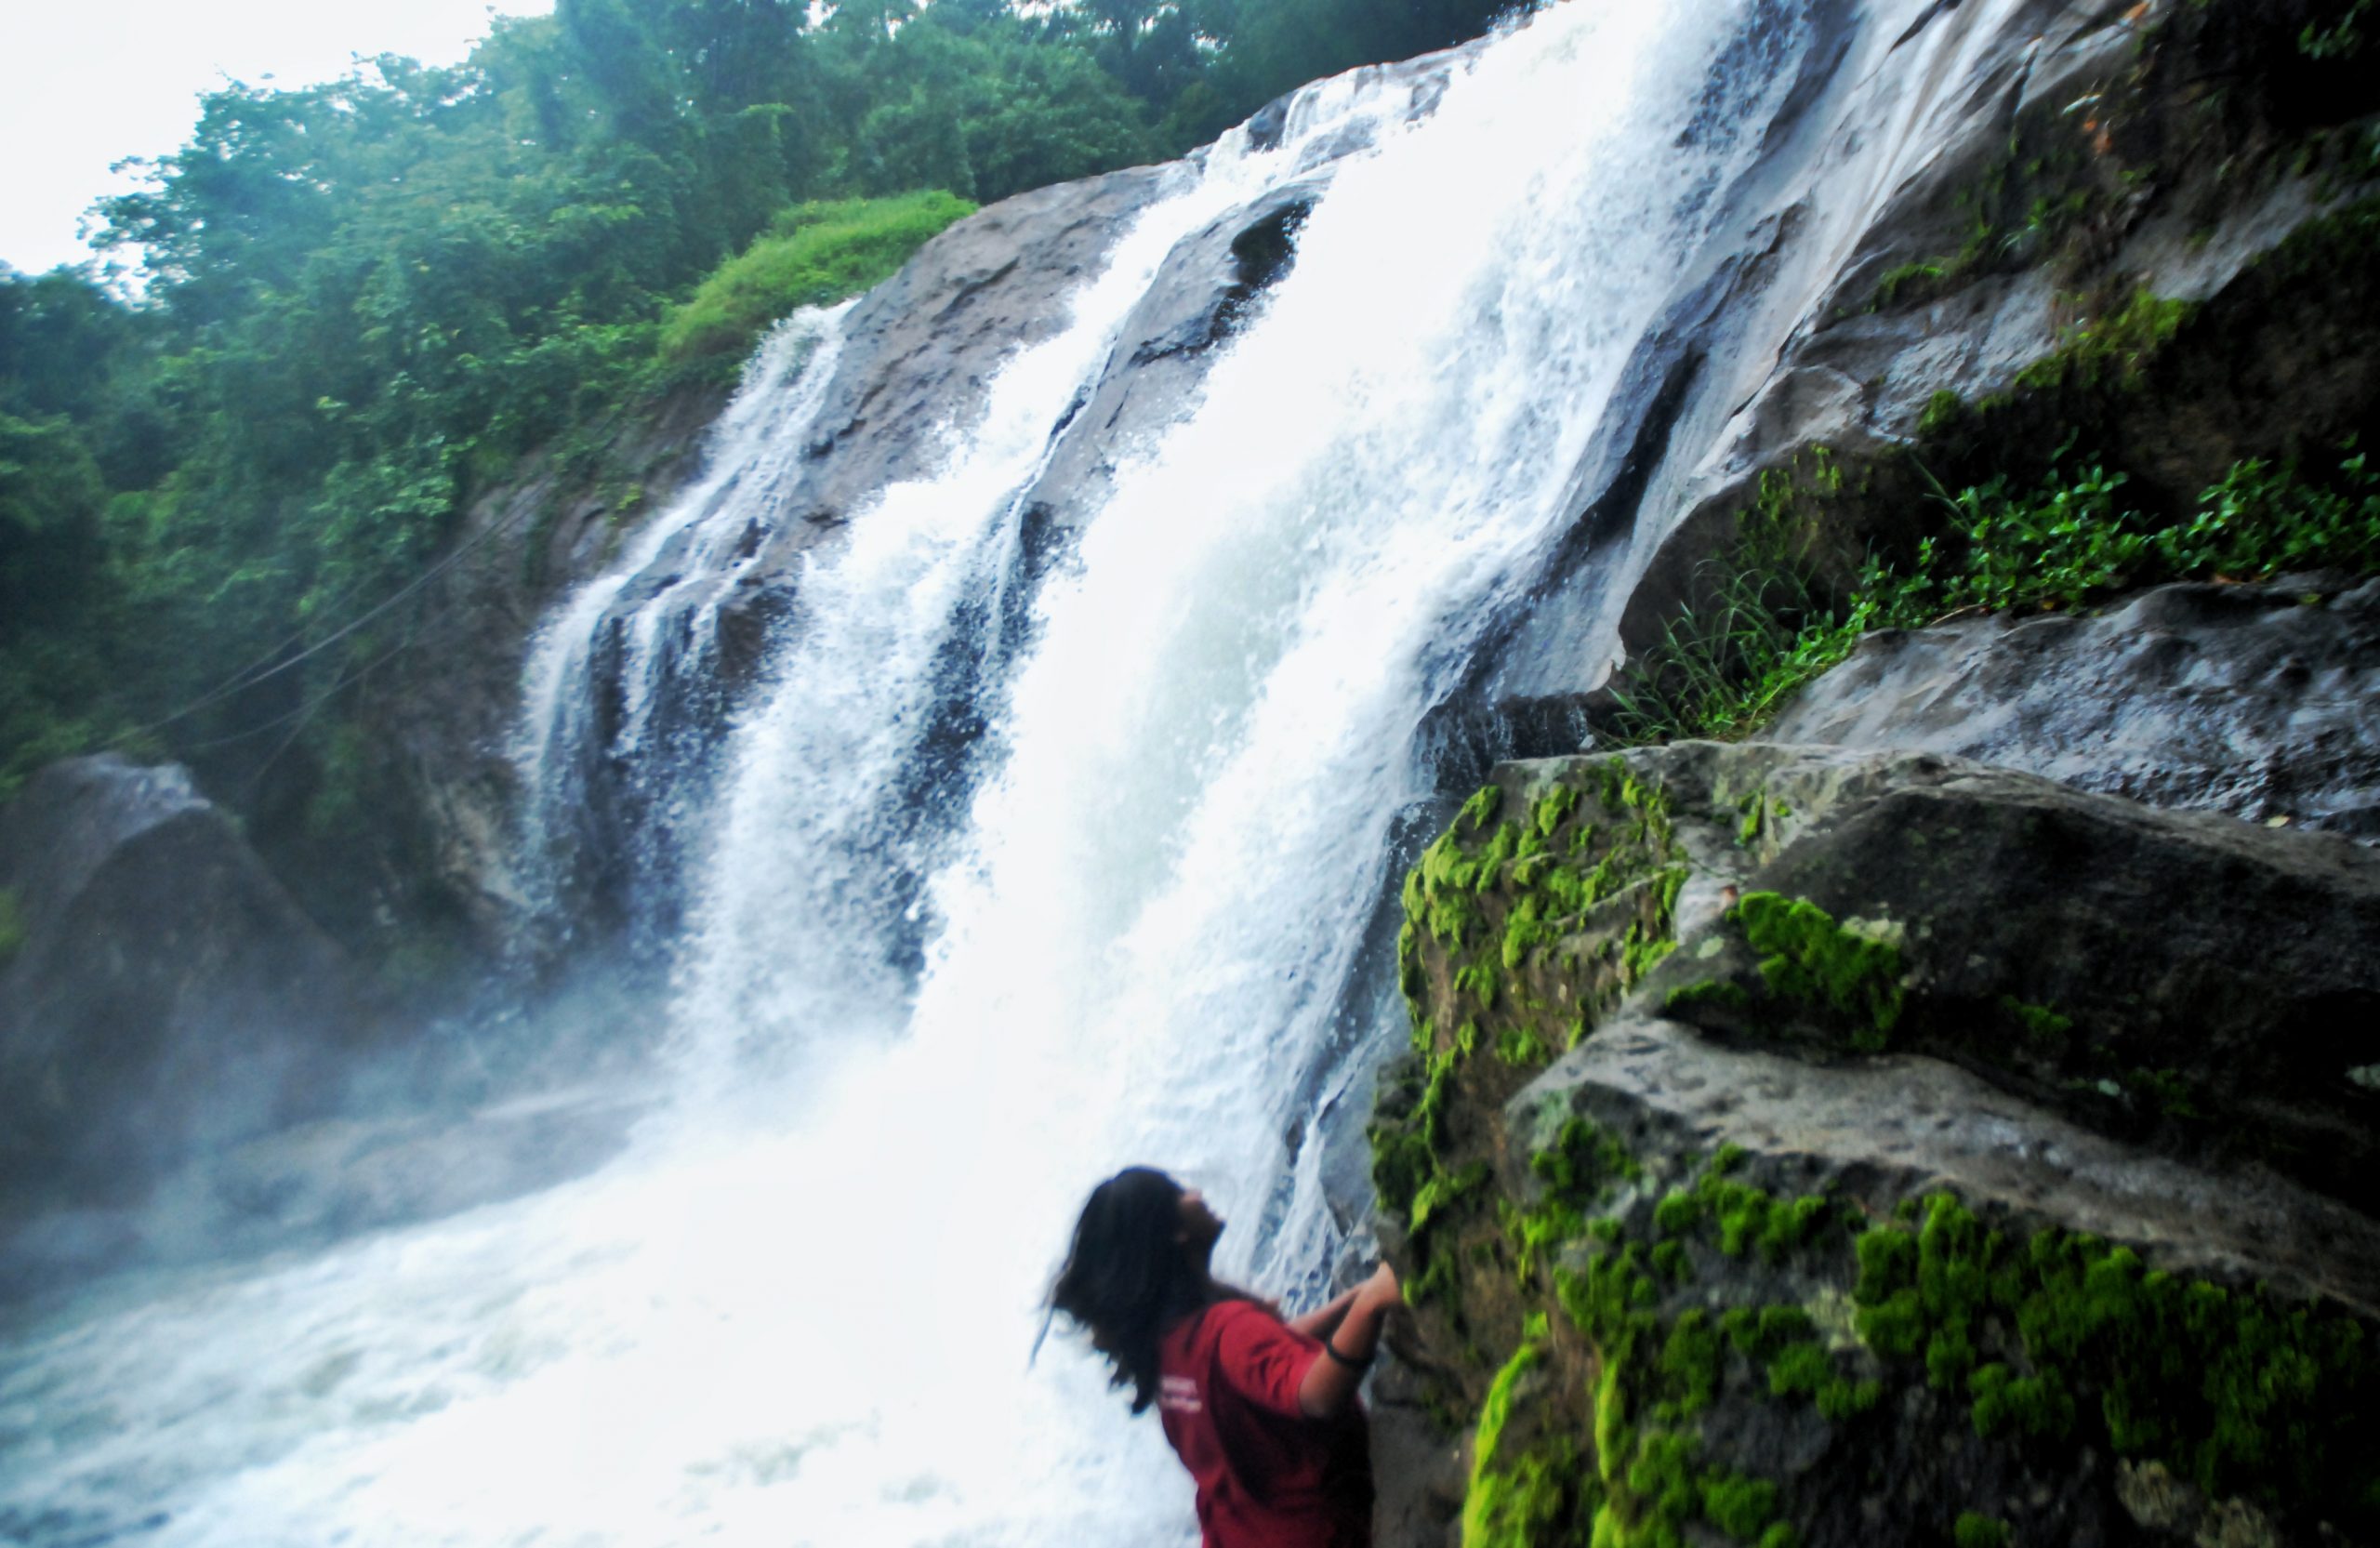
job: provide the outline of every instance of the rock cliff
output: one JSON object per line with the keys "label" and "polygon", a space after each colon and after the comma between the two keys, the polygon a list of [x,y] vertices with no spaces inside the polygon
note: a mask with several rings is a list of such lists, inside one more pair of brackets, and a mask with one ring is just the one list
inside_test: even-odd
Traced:
{"label": "rock cliff", "polygon": [[367,983],[251,852],[228,815],[200,796],[179,767],[139,768],[106,754],[49,766],[0,815],[0,880],[22,922],[22,940],[0,968],[0,1205],[12,1209],[22,1197],[100,1199],[139,1193],[159,1171],[201,1149],[233,1143],[328,1110],[347,1061],[386,1029]]}
{"label": "rock cliff", "polygon": [[1408,1496],[1400,1541],[1514,1542],[2348,1541],[2380,1528],[2380,1226],[2368,1155],[2380,1114],[2380,855],[2344,839],[2167,812],[1935,754],[1683,743],[1628,754],[1505,765],[1426,853],[1406,885],[1402,971],[1415,1016],[1415,1052],[1385,1080],[1373,1132],[1383,1229],[1418,1311],[1392,1416],[1419,1407],[1468,1441],[1465,1462],[1438,1484],[1439,1517]]}

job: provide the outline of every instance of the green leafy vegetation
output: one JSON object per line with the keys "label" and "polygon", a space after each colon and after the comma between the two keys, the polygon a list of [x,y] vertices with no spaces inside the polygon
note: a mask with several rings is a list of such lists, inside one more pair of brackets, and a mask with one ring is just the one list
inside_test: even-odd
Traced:
{"label": "green leafy vegetation", "polygon": [[2350,0],[2336,18],[2327,22],[2307,22],[2297,38],[2299,49],[2307,57],[2318,60],[2348,60],[2360,58],[2366,45],[2371,0]]}
{"label": "green leafy vegetation", "polygon": [[1840,602],[1830,602],[1773,509],[1765,505],[1745,512],[1737,543],[1720,562],[1713,600],[1679,619],[1614,690],[1621,708],[1613,728],[1617,740],[1630,745],[1688,736],[1736,738],[1759,728],[1802,686],[1840,662],[1871,629],[1917,627],[1972,612],[2074,610],[2130,588],[2174,579],[2262,580],[2285,572],[2327,568],[2360,575],[2380,571],[2380,471],[2351,438],[2323,459],[2243,459],[2202,493],[2190,514],[2162,525],[2125,499],[2126,475],[2085,460],[2024,489],[1999,478],[1952,493],[1936,490],[1948,530],[1921,540],[1906,564],[1871,557]]}

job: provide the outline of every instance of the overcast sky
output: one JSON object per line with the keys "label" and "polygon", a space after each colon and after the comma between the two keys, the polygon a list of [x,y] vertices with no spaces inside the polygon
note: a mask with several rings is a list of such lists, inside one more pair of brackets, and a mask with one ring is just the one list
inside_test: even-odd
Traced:
{"label": "overcast sky", "polygon": [[[84,213],[95,200],[130,185],[107,170],[125,156],[157,156],[180,147],[196,121],[198,97],[231,79],[294,87],[345,74],[352,56],[396,52],[436,63],[456,62],[489,28],[487,0],[70,0],[65,4],[7,0],[0,59],[0,260],[30,272],[88,257],[76,233]],[[552,0],[499,0],[494,8],[514,15],[549,12]]]}

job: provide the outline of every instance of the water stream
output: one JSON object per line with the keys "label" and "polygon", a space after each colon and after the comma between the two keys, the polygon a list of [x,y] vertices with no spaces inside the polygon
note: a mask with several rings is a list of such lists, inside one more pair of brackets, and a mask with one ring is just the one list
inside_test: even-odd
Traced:
{"label": "water stream", "polygon": [[[660,1106],[626,1158],[530,1198],[265,1262],[119,1279],[24,1328],[0,1357],[0,1539],[43,1544],[1001,1544],[1188,1542],[1188,1488],[1151,1422],[1130,1423],[1086,1355],[1057,1342],[1028,1369],[1038,1298],[1083,1191],[1117,1165],[1149,1158],[1197,1181],[1229,1216],[1223,1268],[1295,1300],[1316,1293],[1342,1235],[1324,1197],[1319,1124],[1367,1103],[1371,1065],[1402,1039],[1401,1013],[1347,1022],[1342,1007],[1391,867],[1393,825],[1435,792],[1417,735],[1493,622],[1522,601],[1574,516],[1565,493],[1637,345],[1759,150],[1805,34],[1792,6],[1732,0],[1667,7],[1570,0],[1468,60],[1432,114],[1408,123],[1402,96],[1345,80],[1310,92],[1276,150],[1233,136],[1177,179],[1072,296],[1067,326],[1007,361],[932,476],[886,489],[807,561],[788,619],[709,776],[685,872]],[[543,630],[526,673],[527,867],[551,900],[587,758],[651,759],[649,708],[705,669],[704,628],[783,479],[840,342],[839,314],[821,313],[776,335],[715,441],[710,472]],[[1024,641],[987,635],[980,598],[1013,579],[1018,496],[1167,254],[1183,236],[1299,172],[1320,143],[1360,122],[1370,147],[1344,159],[1298,238],[1298,261],[1165,434],[1121,455],[1113,495],[1032,600]],[[954,659],[968,662],[985,730],[966,774],[921,804],[905,775]],[[595,716],[588,665],[603,629],[620,629],[622,711]]]}

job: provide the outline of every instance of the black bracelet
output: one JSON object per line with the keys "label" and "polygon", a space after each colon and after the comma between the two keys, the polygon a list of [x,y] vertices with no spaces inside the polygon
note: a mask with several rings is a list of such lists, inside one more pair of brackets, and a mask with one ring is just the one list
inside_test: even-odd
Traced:
{"label": "black bracelet", "polygon": [[1341,1365],[1358,1370],[1368,1369],[1373,1362],[1375,1355],[1368,1354],[1360,1358],[1349,1356],[1339,1350],[1329,1338],[1323,1341],[1323,1352]]}

